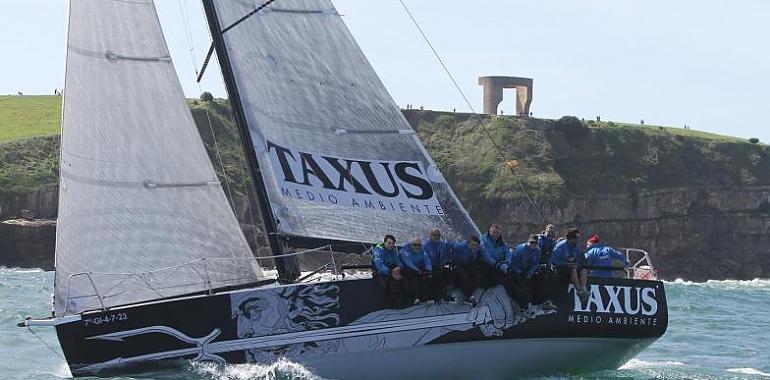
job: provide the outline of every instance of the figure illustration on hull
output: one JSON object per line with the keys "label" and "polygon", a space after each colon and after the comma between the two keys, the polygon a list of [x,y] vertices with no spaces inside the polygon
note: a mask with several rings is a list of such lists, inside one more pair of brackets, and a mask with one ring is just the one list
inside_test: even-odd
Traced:
{"label": "figure illustration on hull", "polygon": [[[339,289],[335,284],[324,285],[287,287],[231,294],[233,316],[237,324],[238,337],[247,340],[261,336],[274,344],[246,349],[246,362],[269,363],[281,358],[292,360],[321,355],[332,352],[360,352],[413,347],[427,344],[453,331],[468,331],[478,326],[484,337],[501,337],[506,330],[531,318],[556,312],[556,310],[544,310],[539,306],[532,306],[524,311],[520,311],[501,285],[485,290],[479,289],[475,292],[479,302],[477,306],[454,303],[421,304],[402,309],[383,309],[369,313],[341,327],[339,311],[345,307],[339,303]],[[294,333],[303,332],[301,341],[297,340]]]}
{"label": "figure illustration on hull", "polygon": [[[233,316],[236,320],[238,337],[243,339],[320,329],[339,326],[340,318],[338,313],[339,305],[339,287],[332,283],[318,286],[277,288],[273,290],[232,294],[231,300]],[[265,349],[246,350],[246,362],[270,363],[280,357],[300,357],[310,354],[315,355],[337,350],[334,341],[308,342],[293,345],[275,346]]]}

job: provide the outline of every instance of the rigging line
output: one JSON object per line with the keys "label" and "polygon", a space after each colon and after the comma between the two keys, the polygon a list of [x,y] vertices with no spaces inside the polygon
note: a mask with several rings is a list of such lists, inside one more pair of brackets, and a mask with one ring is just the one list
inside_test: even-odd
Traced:
{"label": "rigging line", "polygon": [[[204,110],[214,146],[217,160],[222,171],[222,175],[224,179],[224,183],[228,198],[231,203],[231,207],[235,210],[235,200],[234,200],[228,175],[222,157],[216,135],[214,131],[208,106],[203,106]],[[195,54],[192,34],[190,25],[189,14],[186,10],[186,5],[182,6],[182,2],[187,0],[179,0],[180,11],[185,27],[186,37],[196,76],[198,75],[198,71],[195,67]],[[203,92],[200,82],[196,82],[199,92]]]}
{"label": "rigging line", "polygon": [[57,356],[66,362],[66,360],[63,355],[39,336],[32,330],[30,326],[26,326],[28,331],[37,339],[47,348]]}
{"label": "rigging line", "polygon": [[183,24],[188,45],[191,58],[191,62],[192,66],[198,75],[196,64],[195,50],[192,35],[192,29],[191,24],[189,18],[189,14],[187,6],[186,0],[179,0],[178,2],[181,15],[182,15]]}
{"label": "rigging line", "polygon": [[221,34],[225,33],[236,26],[266,7],[275,1],[276,0],[268,0],[254,10],[250,12],[234,22],[229,26],[221,30]]}
{"label": "rigging line", "polygon": [[522,191],[533,208],[545,224],[549,223],[530,195],[522,179],[514,167],[506,162],[501,146],[496,142],[491,133],[476,115],[476,111],[441,57],[409,9],[404,0],[399,0],[402,6],[413,23],[439,63],[468,107],[472,112],[471,117],[483,131],[496,149],[499,157],[506,165],[510,170],[516,179]]}

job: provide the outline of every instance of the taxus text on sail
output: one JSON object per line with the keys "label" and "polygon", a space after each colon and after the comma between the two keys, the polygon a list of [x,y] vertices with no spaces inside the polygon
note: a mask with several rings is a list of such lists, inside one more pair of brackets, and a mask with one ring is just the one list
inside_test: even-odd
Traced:
{"label": "taxus text on sail", "polygon": [[351,159],[295,150],[267,141],[267,148],[270,155],[271,164],[282,196],[304,201],[383,211],[432,215],[444,215],[443,210],[438,201],[423,164],[417,161],[395,161]]}

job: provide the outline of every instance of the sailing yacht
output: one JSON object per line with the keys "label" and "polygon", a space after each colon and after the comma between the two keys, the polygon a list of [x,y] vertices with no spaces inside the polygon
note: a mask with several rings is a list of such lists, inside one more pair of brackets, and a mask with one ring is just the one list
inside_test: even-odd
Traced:
{"label": "sailing yacht", "polygon": [[344,379],[441,378],[505,379],[528,374],[578,372],[617,368],[665,333],[668,319],[664,287],[660,281],[617,278],[591,278],[589,299],[582,300],[570,286],[551,301],[555,309],[531,305],[525,310],[518,308],[501,286],[476,290],[477,305],[444,302],[389,308],[375,281],[370,277],[301,282],[296,258],[307,247],[361,252],[388,233],[403,242],[418,232],[438,227],[449,239],[461,240],[479,231],[379,79],[329,0],[203,0],[204,8],[257,193],[262,220],[279,278],[269,278],[248,246],[207,155],[186,104],[152,0],[71,0],[62,129],[59,213],[56,246],[56,271],[52,318],[21,321],[22,326],[54,326],[71,371],[76,376],[132,371],[167,360],[211,361],[221,363],[269,363],[282,358],[304,364],[319,376]]}

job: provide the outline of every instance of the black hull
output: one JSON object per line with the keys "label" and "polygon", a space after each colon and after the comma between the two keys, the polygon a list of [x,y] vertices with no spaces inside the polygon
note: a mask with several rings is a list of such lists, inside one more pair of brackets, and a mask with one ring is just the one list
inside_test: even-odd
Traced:
{"label": "black hull", "polygon": [[[350,378],[350,360],[366,361],[398,355],[419,355],[439,370],[452,363],[441,363],[446,357],[472,348],[488,357],[496,355],[499,350],[531,351],[534,347],[553,352],[561,350],[572,360],[559,363],[551,360],[547,368],[538,367],[536,361],[499,365],[502,372],[489,372],[490,379],[503,374],[514,376],[527,372],[571,372],[616,368],[664,334],[668,323],[667,305],[663,283],[656,281],[593,278],[590,282],[593,296],[582,305],[571,288],[552,301],[557,310],[550,312],[535,306],[524,312],[516,309],[502,287],[476,291],[480,303],[476,306],[442,303],[394,309],[385,309],[379,286],[372,280],[356,280],[234,290],[211,295],[200,295],[86,313],[73,320],[63,319],[55,328],[73,375],[97,375],[130,369],[171,359],[201,360],[232,363],[271,362],[283,357],[309,366],[324,376]],[[603,358],[579,355],[595,348],[612,352]],[[389,366],[376,372],[385,375],[403,375]],[[367,368],[357,368],[362,375],[372,372]]]}

